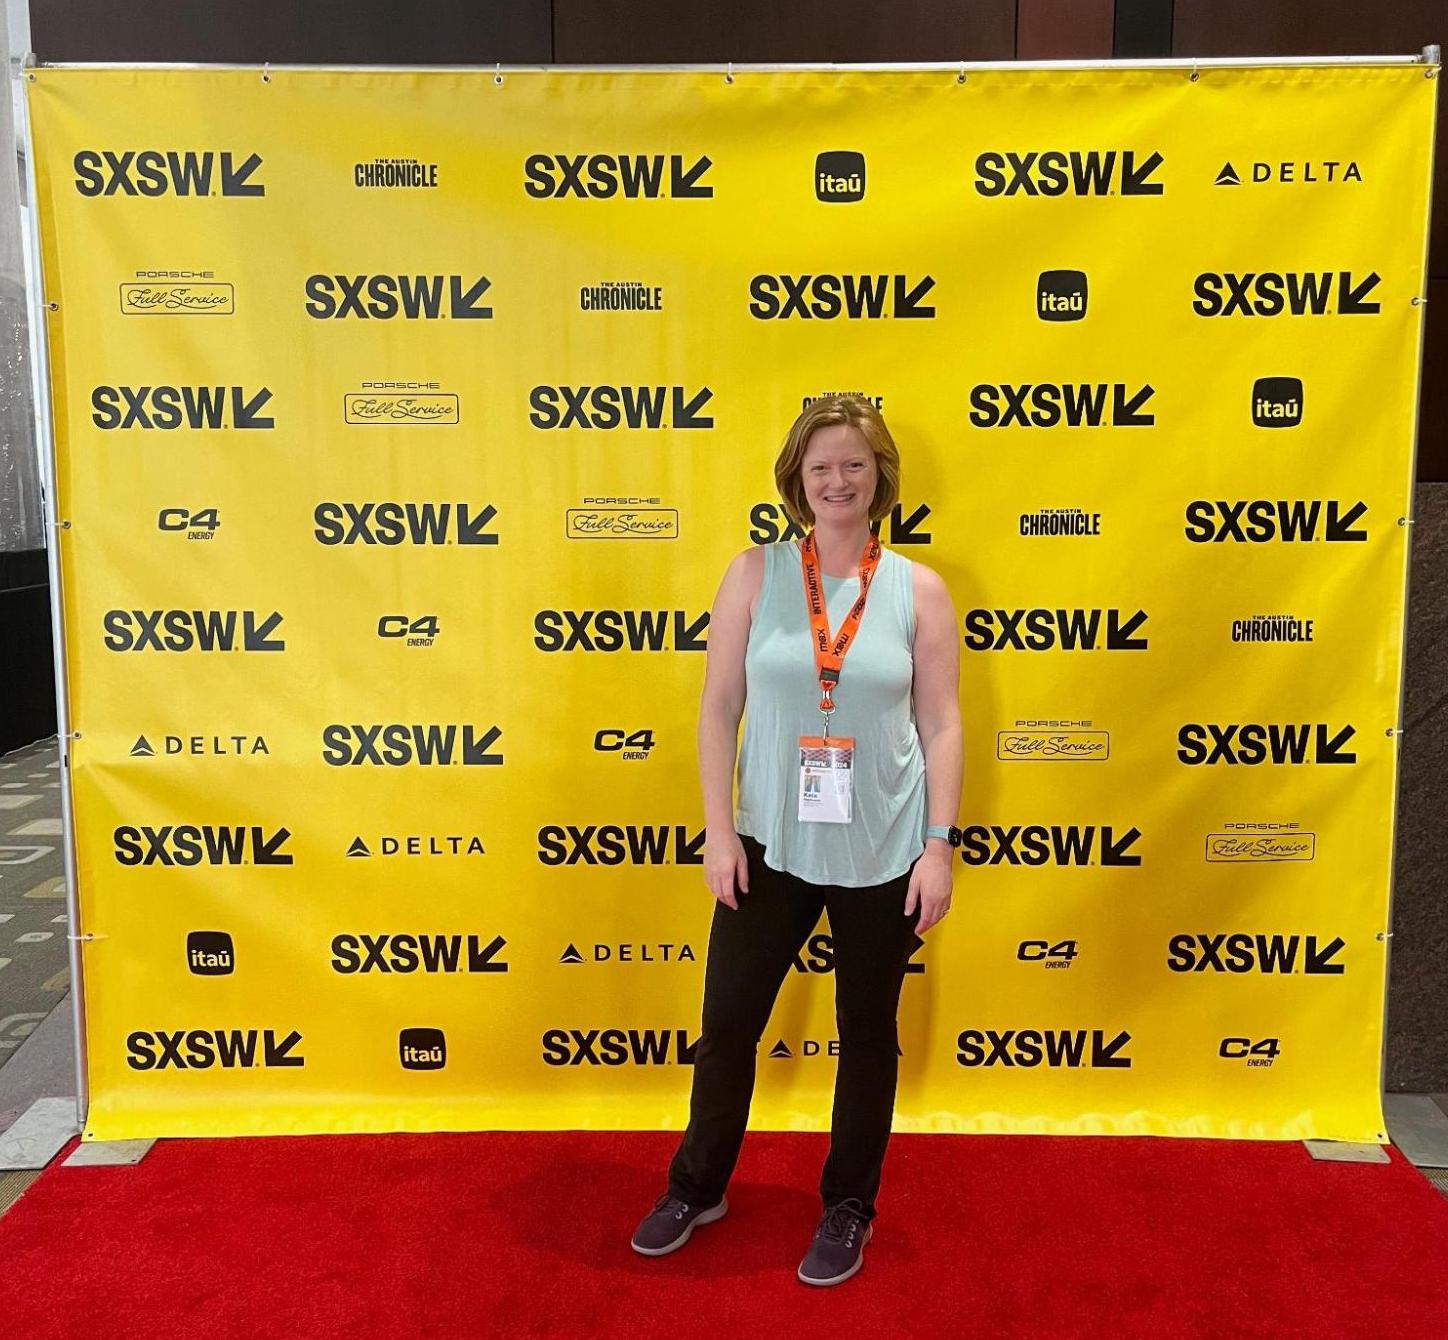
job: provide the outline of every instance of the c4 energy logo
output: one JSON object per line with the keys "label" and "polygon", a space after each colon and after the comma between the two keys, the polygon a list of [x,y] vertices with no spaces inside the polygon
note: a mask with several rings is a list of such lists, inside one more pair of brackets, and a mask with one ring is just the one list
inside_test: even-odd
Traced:
{"label": "c4 energy logo", "polygon": [[120,308],[123,315],[233,315],[235,311],[235,295],[232,283],[216,282],[213,270],[137,270],[134,281],[120,284]]}
{"label": "c4 energy logo", "polygon": [[1126,383],[1023,383],[1015,384],[977,384],[970,389],[970,422],[977,428],[1059,428],[1142,427],[1155,425],[1155,414],[1145,408],[1155,392],[1149,383],[1134,388]]}
{"label": "c4 energy logo", "polygon": [[160,827],[122,825],[114,830],[114,857],[118,864],[128,867],[149,866],[184,867],[211,866],[291,866],[294,857],[283,849],[292,832],[284,826],[269,833],[263,826],[228,826],[181,824]]}
{"label": "c4 energy logo", "polygon": [[691,835],[686,825],[609,825],[546,825],[538,831],[538,858],[542,864],[550,866],[597,865],[699,865],[703,863],[702,848],[706,832],[703,828]]}
{"label": "c4 energy logo", "polygon": [[219,508],[213,506],[193,511],[188,508],[162,508],[158,514],[157,528],[164,533],[185,533],[185,538],[190,541],[209,541],[214,539],[221,522]]}
{"label": "c4 energy logo", "polygon": [[713,429],[715,418],[706,411],[714,393],[707,385],[694,390],[682,385],[578,385],[541,385],[533,387],[529,395],[529,422],[537,429],[547,430],[577,428],[607,430],[620,429]]}
{"label": "c4 energy logo", "polygon": [[367,764],[383,766],[435,765],[502,765],[504,756],[492,749],[500,737],[502,729],[496,725],[476,728],[470,724],[351,724],[333,723],[322,730],[322,760],[332,766],[361,766]]}
{"label": "c4 energy logo", "polygon": [[1079,953],[1077,941],[1073,939],[1054,942],[1042,940],[1023,940],[1017,945],[1016,957],[1018,961],[1039,964],[1046,969],[1069,969]]}
{"label": "c4 energy logo", "polygon": [[340,274],[312,274],[305,279],[306,314],[319,320],[334,319],[475,320],[492,318],[495,310],[479,301],[493,283],[488,277],[453,274],[406,275]]}
{"label": "c4 energy logo", "polygon": [[420,932],[383,934],[345,933],[336,935],[331,942],[332,957],[329,965],[339,974],[366,974],[372,972],[398,974],[507,973],[509,964],[497,957],[507,944],[503,936],[495,935],[485,943],[479,934],[433,934]]}
{"label": "c4 energy logo", "polygon": [[1270,499],[1236,500],[1198,500],[1186,504],[1184,534],[1193,543],[1222,543],[1228,541],[1255,543],[1282,542],[1362,542],[1368,539],[1368,531],[1355,525],[1366,514],[1367,504],[1361,500],[1348,504],[1335,500]]}
{"label": "c4 energy logo", "polygon": [[988,1029],[961,1031],[957,1039],[957,1063],[966,1067],[1033,1068],[1043,1066],[1054,1068],[1102,1068],[1123,1069],[1132,1067],[1132,1057],[1122,1054],[1132,1035],[1123,1029],[1108,1039],[1107,1030],[1095,1029]]}
{"label": "c4 energy logo", "polygon": [[817,200],[827,203],[852,203],[864,199],[866,184],[866,165],[863,152],[839,150],[819,153],[816,157],[814,173],[814,187]]}
{"label": "c4 energy logo", "polygon": [[399,1061],[402,1068],[414,1070],[438,1070],[445,1067],[447,1050],[444,1032],[440,1029],[425,1027],[403,1028],[399,1033]]}
{"label": "c4 energy logo", "polygon": [[384,615],[379,620],[377,630],[378,638],[403,641],[407,647],[432,647],[440,633],[440,621],[437,615],[426,615],[414,618],[404,615]]}
{"label": "c4 energy logo", "polygon": [[709,610],[695,616],[684,610],[604,610],[540,610],[535,617],[535,644],[542,652],[703,651],[707,648],[706,632],[710,617]]}
{"label": "c4 energy logo", "polygon": [[192,931],[187,934],[186,957],[187,967],[192,974],[207,976],[231,975],[235,968],[235,953],[231,934],[223,931]]}
{"label": "c4 energy logo", "polygon": [[263,411],[274,394],[265,386],[253,391],[239,385],[194,386],[146,385],[140,387],[99,385],[91,393],[92,423],[101,430],[140,430],[219,429],[258,430],[275,428],[275,419]]}
{"label": "c4 energy logo", "polygon": [[682,154],[600,153],[590,154],[534,153],[524,161],[524,190],[530,197],[541,200],[554,199],[604,200],[616,198],[635,199],[712,199],[713,187],[705,180],[713,162],[705,153],[691,159]]}
{"label": "c4 energy logo", "polygon": [[252,610],[116,610],[106,611],[103,620],[106,636],[103,644],[112,652],[233,652],[277,652],[286,650],[285,638],[276,635],[284,617],[277,611],[264,615]]}
{"label": "c4 energy logo", "polygon": [[1335,732],[1328,723],[1252,723],[1219,725],[1215,723],[1186,723],[1179,728],[1177,756],[1182,763],[1190,765],[1237,764],[1249,765],[1354,764],[1358,755],[1346,747],[1356,733],[1354,726],[1348,723]]}
{"label": "c4 energy logo", "polygon": [[266,194],[263,182],[253,179],[263,160],[255,151],[243,157],[230,151],[146,150],[83,150],[74,155],[75,187],[82,196],[197,197],[260,197]]}
{"label": "c4 energy logo", "polygon": [[1280,1038],[1273,1037],[1255,1040],[1241,1037],[1221,1039],[1217,1055],[1222,1059],[1245,1061],[1246,1068],[1270,1068],[1281,1052]]}
{"label": "c4 energy logo", "polygon": [[964,617],[964,645],[972,651],[1110,651],[1138,651],[1147,649],[1148,639],[1136,634],[1148,617],[1143,609],[1124,616],[1119,609],[976,609],[969,610]]}
{"label": "c4 energy logo", "polygon": [[294,1028],[282,1036],[278,1029],[212,1029],[135,1031],[127,1037],[127,1064],[132,1070],[143,1071],[174,1069],[182,1070],[276,1068],[298,1068],[305,1065],[305,1058],[295,1050],[302,1040],[302,1034]]}
{"label": "c4 energy logo", "polygon": [[[888,517],[888,528],[880,521],[872,523],[871,529],[877,535],[884,533],[886,543],[894,546],[932,543],[933,535],[925,526],[933,510],[928,503],[918,504],[907,511],[907,504],[897,502]],[[761,501],[752,506],[749,515],[750,524],[749,539],[753,544],[768,544],[783,540],[795,540],[804,537],[804,529],[788,518],[781,504]]]}
{"label": "c4 energy logo", "polygon": [[1342,975],[1346,966],[1335,959],[1346,943],[1340,936],[1325,942],[1316,935],[1244,933],[1185,933],[1171,936],[1166,967],[1176,973],[1215,971],[1239,974],[1258,972],[1266,974]]}
{"label": "c4 energy logo", "polygon": [[1294,160],[1277,162],[1254,161],[1250,164],[1245,180],[1230,161],[1226,162],[1216,176],[1214,184],[1218,186],[1232,186],[1272,184],[1323,185],[1344,184],[1363,181],[1363,176],[1359,164],[1354,160]]}
{"label": "c4 energy logo", "polygon": [[775,274],[755,274],[749,282],[750,314],[761,320],[823,320],[934,319],[937,308],[925,301],[936,283],[932,276],[924,275],[917,279],[905,274]]}
{"label": "c4 energy logo", "polygon": [[542,1061],[551,1066],[607,1065],[693,1065],[697,1040],[689,1042],[685,1029],[627,1029],[621,1028],[565,1029],[559,1028],[545,1031],[542,1036]]}
{"label": "c4 energy logo", "polygon": [[994,866],[1004,865],[1038,867],[1049,865],[1066,866],[1140,866],[1143,858],[1130,850],[1143,834],[1134,826],[1123,832],[1110,826],[1082,825],[994,825],[977,824],[963,828],[960,856],[965,865]]}
{"label": "c4 energy logo", "polygon": [[639,728],[628,731],[621,728],[605,728],[594,732],[593,751],[617,756],[623,761],[647,761],[655,745],[653,728]]}
{"label": "c4 energy logo", "polygon": [[1201,317],[1260,317],[1338,314],[1343,315],[1378,314],[1382,304],[1367,297],[1380,283],[1381,276],[1375,271],[1356,279],[1350,270],[1307,272],[1205,272],[1195,276],[1193,311]]}
{"label": "c4 energy logo", "polygon": [[1154,151],[1144,157],[1134,150],[1048,150],[1021,152],[988,151],[977,155],[975,189],[981,196],[992,197],[1028,196],[1033,197],[1092,196],[1162,196],[1163,182],[1153,179],[1164,161],[1161,152]]}
{"label": "c4 energy logo", "polygon": [[1037,286],[1037,315],[1041,320],[1054,322],[1077,321],[1084,319],[1087,309],[1088,281],[1084,270],[1047,270],[1040,274]]}
{"label": "c4 energy logo", "polygon": [[478,508],[468,503],[396,501],[359,502],[325,501],[314,508],[315,538],[323,545],[481,545],[498,545],[500,536],[488,529],[498,513],[491,504]]}

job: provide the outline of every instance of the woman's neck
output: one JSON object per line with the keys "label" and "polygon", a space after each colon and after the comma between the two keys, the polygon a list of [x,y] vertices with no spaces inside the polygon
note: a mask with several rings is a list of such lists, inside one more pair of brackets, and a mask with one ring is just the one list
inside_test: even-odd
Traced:
{"label": "woman's neck", "polygon": [[864,523],[854,524],[842,528],[817,524],[814,531],[817,552],[822,572],[828,577],[849,578],[858,576],[860,560],[871,535],[868,525]]}

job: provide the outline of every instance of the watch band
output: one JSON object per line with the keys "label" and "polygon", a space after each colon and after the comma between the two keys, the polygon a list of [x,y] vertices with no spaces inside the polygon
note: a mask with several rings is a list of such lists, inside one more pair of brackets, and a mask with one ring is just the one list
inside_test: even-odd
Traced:
{"label": "watch band", "polygon": [[962,836],[961,831],[957,826],[934,825],[928,827],[925,834],[926,838],[940,838],[946,840],[953,847],[961,846]]}

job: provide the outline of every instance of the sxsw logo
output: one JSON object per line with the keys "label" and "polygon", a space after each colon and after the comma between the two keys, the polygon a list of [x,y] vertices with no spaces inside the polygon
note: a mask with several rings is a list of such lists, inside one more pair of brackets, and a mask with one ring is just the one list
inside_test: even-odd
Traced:
{"label": "sxsw logo", "polygon": [[572,825],[548,825],[539,829],[539,861],[547,866],[598,865],[661,865],[666,864],[701,865],[705,831],[703,827],[691,836],[686,825],[590,825],[581,827]]}
{"label": "sxsw logo", "polygon": [[399,1030],[399,1060],[402,1068],[413,1070],[439,1070],[446,1066],[446,1045],[445,1036],[441,1028],[415,1027]]}
{"label": "sxsw logo", "polygon": [[209,976],[228,975],[234,973],[235,963],[234,945],[230,934],[223,931],[192,931],[187,933],[186,956],[187,967],[192,974]]}
{"label": "sxsw logo", "polygon": [[330,965],[338,974],[397,973],[507,973],[509,964],[496,958],[507,942],[498,934],[485,943],[480,935],[409,933],[384,934],[344,933],[333,937]]}
{"label": "sxsw logo", "polygon": [[1154,151],[1143,159],[1133,150],[1046,150],[1023,152],[987,152],[977,155],[975,189],[985,197],[1032,196],[1142,196],[1163,194],[1163,183],[1151,180],[1163,161],[1162,153]]}
{"label": "sxsw logo", "polygon": [[990,1030],[964,1030],[957,1037],[957,1063],[966,1067],[1000,1067],[1103,1068],[1125,1069],[1132,1067],[1132,1058],[1121,1053],[1132,1037],[1128,1031],[1122,1029],[1108,1041],[1105,1030],[1022,1029]]}
{"label": "sxsw logo", "polygon": [[714,187],[703,180],[713,162],[706,154],[687,162],[683,154],[558,154],[534,153],[524,161],[524,191],[534,199],[610,199],[616,197],[631,199],[711,199]]}
{"label": "sxsw logo", "polygon": [[1362,499],[1347,505],[1335,500],[1214,500],[1198,499],[1186,505],[1184,534],[1193,543],[1222,543],[1226,541],[1264,543],[1280,540],[1285,543],[1321,541],[1331,543],[1367,541],[1368,532],[1355,526],[1368,510]]}
{"label": "sxsw logo", "polygon": [[529,392],[530,424],[541,430],[577,428],[606,430],[619,429],[713,429],[715,418],[705,411],[714,393],[707,385],[696,390],[680,385],[598,385],[538,385]]}
{"label": "sxsw logo", "polygon": [[685,1029],[550,1029],[542,1034],[542,1060],[550,1066],[606,1065],[693,1065],[697,1040],[689,1043]]}
{"label": "sxsw logo", "polygon": [[322,760],[332,766],[359,766],[370,764],[382,766],[435,765],[501,765],[504,760],[500,752],[492,752],[492,747],[500,738],[501,728],[495,725],[485,728],[470,725],[410,724],[401,723],[368,725],[333,723],[322,730]]}
{"label": "sxsw logo", "polygon": [[305,1058],[294,1052],[303,1037],[295,1028],[279,1039],[276,1029],[253,1029],[137,1030],[127,1036],[127,1065],[134,1070],[144,1071],[172,1069],[185,1070],[252,1068],[288,1068],[305,1066]]}
{"label": "sxsw logo", "polygon": [[392,546],[403,545],[497,545],[500,537],[488,529],[498,513],[490,503],[477,510],[469,503],[374,501],[356,503],[326,501],[314,507],[314,535],[319,543],[330,546],[359,544]]}
{"label": "sxsw logo", "polygon": [[[803,538],[805,529],[789,519],[779,503],[761,502],[751,506],[749,538],[753,544],[766,544]],[[933,537],[931,531],[922,528],[933,510],[929,504],[918,504],[906,515],[905,504],[896,503],[888,518],[887,542],[892,545],[929,544]],[[872,532],[880,536],[884,522],[878,520],[871,525]]]}
{"label": "sxsw logo", "polygon": [[1333,314],[1348,315],[1381,313],[1381,303],[1367,298],[1382,280],[1376,270],[1357,280],[1351,270],[1306,272],[1205,272],[1195,276],[1193,311],[1201,317],[1271,317],[1285,314],[1293,316]]}
{"label": "sxsw logo", "polygon": [[[832,935],[823,933],[811,936],[795,955],[790,968],[797,973],[826,974],[836,971]],[[927,965],[911,961],[904,970],[908,974],[924,974]],[[918,938],[909,956],[912,961],[923,946],[924,942]]]}
{"label": "sxsw logo", "polygon": [[1225,934],[1175,934],[1169,941],[1168,969],[1178,973],[1214,971],[1244,974],[1252,972],[1286,974],[1301,972],[1311,975],[1342,975],[1346,965],[1333,961],[1346,944],[1340,936],[1323,945],[1317,935],[1243,933]]}
{"label": "sxsw logo", "polygon": [[929,274],[914,280],[906,274],[804,274],[755,274],[750,281],[750,314],[761,320],[888,319],[934,319],[936,307],[923,301],[936,284]]}
{"label": "sxsw logo", "polygon": [[265,385],[252,393],[242,386],[121,386],[99,385],[92,390],[93,425],[103,430],[147,430],[218,429],[261,430],[275,428],[274,418],[261,412],[273,395]]}
{"label": "sxsw logo", "polygon": [[117,195],[155,197],[171,194],[182,196],[264,197],[265,185],[251,179],[263,160],[255,151],[239,162],[231,151],[164,151],[147,149],[137,151],[83,150],[74,155],[75,187],[82,196],[92,197]]}
{"label": "sxsw logo", "polygon": [[599,963],[666,963],[697,962],[696,953],[690,944],[654,943],[595,943],[588,958],[573,943],[569,943],[559,959],[559,964],[580,965],[588,962]]}
{"label": "sxsw logo", "polygon": [[102,620],[106,633],[104,644],[112,652],[184,652],[194,650],[204,652],[276,652],[286,650],[285,638],[274,636],[284,616],[274,611],[264,617],[252,610],[113,610],[107,610]]}
{"label": "sxsw logo", "polygon": [[386,320],[400,317],[407,320],[469,320],[493,318],[493,308],[478,303],[493,281],[482,275],[472,280],[460,274],[400,275],[344,275],[312,274],[305,279],[306,314],[316,319],[367,319]]}
{"label": "sxsw logo", "polygon": [[962,829],[961,860],[970,866],[1083,866],[1099,864],[1103,866],[1141,866],[1142,857],[1130,851],[1142,832],[1134,826],[1122,833],[1111,826],[1079,825],[994,825],[976,824]]}
{"label": "sxsw logo", "polygon": [[292,833],[284,826],[269,834],[260,826],[183,825],[117,827],[113,833],[115,859],[120,865],[130,867],[144,866],[193,867],[205,864],[217,866],[277,866],[293,864],[293,856],[282,850]]}
{"label": "sxsw logo", "polygon": [[866,165],[863,153],[843,150],[822,152],[816,156],[814,175],[815,194],[819,201],[829,203],[845,203],[856,202],[864,198],[866,182]]}
{"label": "sxsw logo", "polygon": [[543,652],[570,652],[667,651],[692,652],[707,650],[707,641],[704,635],[710,620],[709,610],[695,616],[684,610],[540,610],[535,617],[535,645]]}
{"label": "sxsw logo", "polygon": [[1252,419],[1255,426],[1273,428],[1297,427],[1302,421],[1304,397],[1301,378],[1281,376],[1260,378],[1254,382],[1251,398]]}
{"label": "sxsw logo", "polygon": [[1334,733],[1327,723],[1256,723],[1219,725],[1214,723],[1187,723],[1179,728],[1177,756],[1182,763],[1190,765],[1211,765],[1221,762],[1230,765],[1297,765],[1314,762],[1324,764],[1354,764],[1357,760],[1356,753],[1345,748],[1355,734],[1355,727],[1349,723]]}
{"label": "sxsw logo", "polygon": [[977,384],[970,390],[970,422],[977,428],[1134,427],[1155,425],[1154,413],[1144,408],[1154,394],[1154,387],[1146,383],[1134,389],[1127,383],[1022,383],[1018,384]]}
{"label": "sxsw logo", "polygon": [[1124,616],[1119,609],[976,609],[968,610],[964,618],[964,645],[972,651],[1018,650],[1023,651],[1079,650],[1138,651],[1148,648],[1147,637],[1136,635],[1148,616],[1143,609]]}
{"label": "sxsw logo", "polygon": [[1057,322],[1082,320],[1086,314],[1088,286],[1084,270],[1046,270],[1040,274],[1037,286],[1037,314],[1041,320]]}

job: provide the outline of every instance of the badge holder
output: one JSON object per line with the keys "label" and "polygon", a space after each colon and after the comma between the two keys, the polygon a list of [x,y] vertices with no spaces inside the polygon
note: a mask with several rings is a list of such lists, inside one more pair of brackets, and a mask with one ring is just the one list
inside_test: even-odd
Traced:
{"label": "badge holder", "polygon": [[821,686],[824,695],[821,700],[822,732],[819,736],[799,736],[799,776],[798,819],[803,822],[849,824],[852,819],[854,739],[850,737],[830,737],[829,721],[835,709],[829,693],[831,683],[837,682],[837,674],[832,681],[822,675]]}

